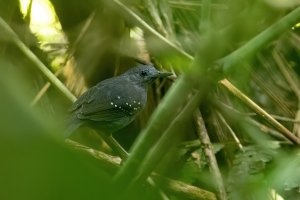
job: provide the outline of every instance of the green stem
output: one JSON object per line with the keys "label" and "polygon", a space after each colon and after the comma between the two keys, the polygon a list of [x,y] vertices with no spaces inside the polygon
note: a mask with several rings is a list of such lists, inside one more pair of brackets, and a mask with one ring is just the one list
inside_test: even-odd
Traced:
{"label": "green stem", "polygon": [[210,19],[211,4],[211,0],[205,0],[201,1],[203,2],[201,10],[201,18],[200,25],[199,27],[200,31],[205,32],[203,31],[208,31],[210,22],[210,21],[209,17]]}
{"label": "green stem", "polygon": [[[136,168],[138,165],[138,161],[142,160],[145,155],[150,148],[153,144],[161,135],[163,131],[167,128],[171,121],[178,113],[173,108],[180,108],[186,100],[186,98],[190,92],[191,86],[185,76],[181,76],[170,89],[167,94],[154,112],[149,120],[148,125],[144,131],[140,135],[137,139],[131,150],[130,156],[124,164],[124,166],[120,169],[115,178],[116,181],[124,186],[126,183],[128,178],[134,176]],[[174,101],[174,97],[178,97],[176,101]]]}
{"label": "green stem", "polygon": [[222,66],[225,73],[228,73],[233,68],[237,66],[237,64],[246,60],[257,52],[259,51],[267,45],[289,29],[290,29],[296,24],[300,21],[300,7],[299,7],[294,10],[269,27],[265,30],[256,36],[244,45],[228,55],[220,60],[219,62]]}
{"label": "green stem", "polygon": [[76,98],[66,87],[39,59],[20,39],[17,35],[1,17],[0,18],[0,24],[1,30],[5,32],[8,39],[12,41],[27,57],[44,75],[51,83],[52,84],[70,100],[73,102],[77,99]]}
{"label": "green stem", "polygon": [[193,113],[199,104],[202,95],[199,91],[190,101],[185,107],[183,111],[176,117],[164,133],[160,139],[151,149],[147,155],[144,159],[142,164],[140,164],[139,170],[131,180],[131,182],[135,182],[139,183],[146,179],[151,173],[152,171],[159,162],[166,155],[165,153],[166,149],[170,149],[170,147],[177,143],[173,141],[175,141],[179,138],[181,138],[182,134],[186,130],[183,130],[184,125],[189,118],[193,115]]}

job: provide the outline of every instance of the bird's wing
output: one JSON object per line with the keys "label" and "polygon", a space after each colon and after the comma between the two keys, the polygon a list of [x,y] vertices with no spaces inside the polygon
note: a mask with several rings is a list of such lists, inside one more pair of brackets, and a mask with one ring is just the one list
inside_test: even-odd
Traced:
{"label": "bird's wing", "polygon": [[80,108],[83,104],[88,104],[92,102],[95,99],[95,95],[97,91],[98,90],[96,86],[93,87],[89,89],[78,98],[71,107],[70,106],[69,112],[73,112]]}
{"label": "bird's wing", "polygon": [[138,109],[133,107],[134,106],[124,103],[127,102],[123,100],[115,99],[113,103],[109,98],[102,96],[101,100],[97,99],[89,103],[84,103],[81,107],[77,112],[77,117],[80,119],[86,119],[96,121],[114,121],[122,118],[126,116],[131,116],[135,115],[138,111]]}
{"label": "bird's wing", "polygon": [[[97,121],[114,121],[122,118],[125,116],[130,116],[135,115],[139,110],[132,105],[126,104],[130,99],[123,99],[127,97],[124,93],[124,86],[122,90],[118,87],[114,87],[116,84],[111,85],[107,84],[103,84],[90,89],[79,98],[73,105],[70,110],[72,112],[76,115],[78,119],[83,119]],[[109,93],[108,89],[114,93]]]}
{"label": "bird's wing", "polygon": [[116,121],[124,117],[125,115],[125,113],[123,113],[113,108],[112,109],[100,110],[97,112],[90,113],[82,112],[77,113],[77,117],[80,119],[90,120],[95,121],[102,121],[111,122]]}

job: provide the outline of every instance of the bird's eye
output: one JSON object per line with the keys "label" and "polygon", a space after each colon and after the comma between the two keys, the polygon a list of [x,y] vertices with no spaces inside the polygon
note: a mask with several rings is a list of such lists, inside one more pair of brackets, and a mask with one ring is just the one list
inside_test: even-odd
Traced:
{"label": "bird's eye", "polygon": [[146,77],[147,73],[146,71],[142,71],[141,70],[140,75],[144,77],[145,75]]}

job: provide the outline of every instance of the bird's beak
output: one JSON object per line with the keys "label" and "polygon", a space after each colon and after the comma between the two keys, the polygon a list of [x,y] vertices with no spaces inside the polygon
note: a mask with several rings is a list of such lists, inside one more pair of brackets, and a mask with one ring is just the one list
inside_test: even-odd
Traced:
{"label": "bird's beak", "polygon": [[158,78],[162,78],[167,77],[172,75],[174,73],[168,72],[159,72],[157,76]]}

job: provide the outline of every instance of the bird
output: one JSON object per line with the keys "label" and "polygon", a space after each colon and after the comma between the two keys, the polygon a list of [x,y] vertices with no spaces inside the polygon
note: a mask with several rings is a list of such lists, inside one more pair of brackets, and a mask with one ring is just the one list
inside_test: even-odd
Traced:
{"label": "bird", "polygon": [[151,64],[138,64],[137,66],[130,69],[121,75],[106,79],[100,82],[83,93],[71,106],[69,110],[69,117],[67,129],[65,133],[65,137],[68,137],[79,128],[83,126],[89,127],[107,136],[108,136],[123,128],[132,122],[141,110],[145,107],[147,100],[147,91],[149,86],[157,79],[166,77],[172,75],[172,73],[159,71]]}

